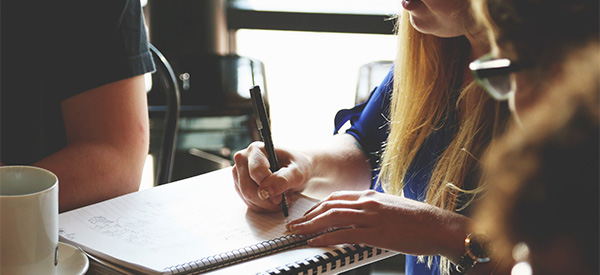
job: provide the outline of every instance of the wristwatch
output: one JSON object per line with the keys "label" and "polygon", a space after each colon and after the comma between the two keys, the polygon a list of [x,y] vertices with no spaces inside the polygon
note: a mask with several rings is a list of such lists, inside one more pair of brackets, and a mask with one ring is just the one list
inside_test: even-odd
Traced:
{"label": "wristwatch", "polygon": [[479,232],[475,232],[467,235],[465,242],[465,252],[456,266],[456,270],[462,274],[465,274],[467,270],[473,267],[478,263],[484,263],[490,261],[489,254],[491,251],[491,246],[486,237],[483,233]]}

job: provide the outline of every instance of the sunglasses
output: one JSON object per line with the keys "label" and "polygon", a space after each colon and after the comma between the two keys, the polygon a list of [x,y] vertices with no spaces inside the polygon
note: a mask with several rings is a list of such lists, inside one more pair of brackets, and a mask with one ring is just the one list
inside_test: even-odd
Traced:
{"label": "sunglasses", "polygon": [[480,85],[495,99],[500,101],[507,100],[515,90],[515,81],[513,73],[522,69],[521,65],[508,59],[494,59],[491,54],[488,54],[470,63],[469,68]]}

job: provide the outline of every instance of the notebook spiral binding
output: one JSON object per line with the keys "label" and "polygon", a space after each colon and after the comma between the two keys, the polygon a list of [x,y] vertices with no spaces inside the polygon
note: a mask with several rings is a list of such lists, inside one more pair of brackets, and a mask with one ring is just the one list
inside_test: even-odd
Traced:
{"label": "notebook spiral binding", "polygon": [[339,249],[334,250],[333,253],[327,252],[322,255],[316,255],[313,257],[302,260],[273,269],[268,270],[257,274],[258,275],[288,275],[297,274],[312,275],[324,273],[328,271],[343,267],[346,265],[353,264],[383,253],[388,251],[364,245],[354,245],[346,245]]}
{"label": "notebook spiral binding", "polygon": [[307,235],[287,235],[242,248],[211,256],[187,263],[166,268],[165,271],[169,272],[172,274],[179,274],[183,273],[188,274],[198,274],[252,259],[275,253],[281,251],[305,245],[309,239],[330,231],[335,229],[331,229],[324,232]]}

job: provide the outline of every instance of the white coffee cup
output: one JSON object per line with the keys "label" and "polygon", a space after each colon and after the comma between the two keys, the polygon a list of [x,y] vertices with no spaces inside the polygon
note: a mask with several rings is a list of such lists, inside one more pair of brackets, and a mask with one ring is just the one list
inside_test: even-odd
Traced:
{"label": "white coffee cup", "polygon": [[0,172],[0,274],[57,274],[58,246],[58,179],[55,174],[45,169],[29,166],[2,166]]}

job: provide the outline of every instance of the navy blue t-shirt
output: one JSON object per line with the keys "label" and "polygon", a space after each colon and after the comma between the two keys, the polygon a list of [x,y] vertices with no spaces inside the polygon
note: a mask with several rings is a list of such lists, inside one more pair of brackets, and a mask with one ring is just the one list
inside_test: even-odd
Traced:
{"label": "navy blue t-shirt", "polygon": [[[335,119],[335,134],[346,121],[351,121],[351,126],[345,133],[354,136],[361,146],[365,154],[369,159],[373,173],[371,188],[383,193],[382,187],[376,184],[382,150],[389,133],[389,114],[390,102],[393,90],[393,67],[381,84],[372,93],[367,101],[351,109],[339,111]],[[443,126],[434,132],[426,139],[409,167],[405,177],[404,196],[413,200],[424,201],[428,183],[436,161],[447,147],[453,137],[453,117],[449,115]],[[406,274],[412,275],[431,274],[439,274],[439,256],[435,256],[431,270],[425,263],[418,263],[416,256],[406,254]]]}
{"label": "navy blue t-shirt", "polygon": [[101,1],[79,0],[54,1],[38,0],[30,1],[10,0],[2,2],[1,17],[1,60],[0,117],[1,121],[0,138],[0,161],[6,164],[32,164],[58,151],[66,146],[66,136],[60,104],[63,100],[96,87],[116,81],[154,71],[154,65],[149,49],[145,26],[139,0],[113,0]]}

